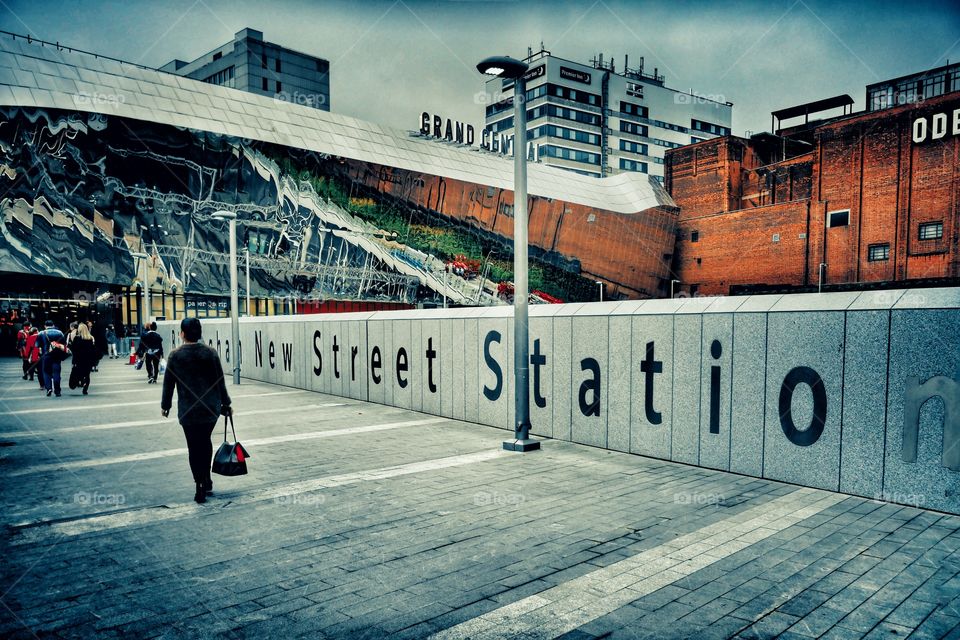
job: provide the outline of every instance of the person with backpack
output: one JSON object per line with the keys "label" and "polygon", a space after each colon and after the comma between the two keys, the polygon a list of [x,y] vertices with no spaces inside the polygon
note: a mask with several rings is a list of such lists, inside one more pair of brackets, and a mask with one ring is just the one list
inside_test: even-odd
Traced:
{"label": "person with backpack", "polygon": [[157,327],[156,322],[152,322],[144,328],[148,329],[142,334],[137,354],[144,359],[148,377],[148,383],[156,383],[159,372],[159,366],[160,360],[163,356],[163,340],[159,333],[156,332]]}
{"label": "person with backpack", "polygon": [[61,397],[61,363],[69,357],[69,351],[66,345],[66,336],[54,324],[52,320],[45,320],[45,330],[39,334],[41,366],[46,394],[48,398],[53,392],[57,397]]}
{"label": "person with backpack", "polygon": [[93,337],[90,333],[87,325],[82,323],[78,327],[76,335],[71,343],[71,348],[73,363],[69,379],[69,385],[70,389],[82,388],[83,395],[87,395],[90,383],[90,373],[99,358],[99,354]]}
{"label": "person with backpack", "polygon": [[[31,332],[31,322],[25,321],[17,334],[16,349],[22,360],[23,380],[27,380],[30,367],[30,363],[26,349],[26,344]],[[29,376],[32,378],[32,374]]]}
{"label": "person with backpack", "polygon": [[161,403],[162,417],[168,417],[172,404],[173,393],[176,388],[178,399],[178,419],[183,429],[188,447],[189,463],[196,487],[194,500],[198,503],[203,503],[212,491],[212,481],[210,476],[213,453],[211,435],[219,417],[232,415],[231,400],[227,391],[221,363],[216,351],[201,342],[202,332],[199,318],[191,317],[182,319],[180,334],[183,344],[170,354],[164,379]]}

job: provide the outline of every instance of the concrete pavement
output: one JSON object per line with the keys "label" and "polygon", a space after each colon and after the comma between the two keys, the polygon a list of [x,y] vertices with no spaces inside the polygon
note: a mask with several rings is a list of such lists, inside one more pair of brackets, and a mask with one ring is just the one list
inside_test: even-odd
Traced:
{"label": "concrete pavement", "polygon": [[546,442],[543,451],[523,456],[500,451],[504,431],[409,411],[248,381],[229,390],[235,399],[237,433],[251,453],[250,476],[214,479],[215,493],[204,506],[195,504],[182,433],[175,420],[159,417],[159,387],[120,361],[104,361],[87,397],[66,390],[63,398],[48,398],[19,377],[17,361],[0,362],[0,460],[3,564],[0,573],[0,634],[4,637],[253,637],[632,638],[960,638],[960,517],[554,441]]}

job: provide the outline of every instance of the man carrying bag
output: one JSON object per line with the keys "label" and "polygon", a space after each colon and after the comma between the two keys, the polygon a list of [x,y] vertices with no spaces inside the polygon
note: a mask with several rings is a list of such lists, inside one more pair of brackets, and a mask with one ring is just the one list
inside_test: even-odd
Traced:
{"label": "man carrying bag", "polygon": [[187,442],[190,466],[196,488],[195,500],[198,504],[205,502],[206,495],[213,492],[210,472],[213,453],[211,438],[212,432],[220,416],[232,416],[231,401],[227,391],[220,361],[216,351],[200,342],[202,335],[199,318],[184,318],[181,323],[180,336],[184,343],[172,352],[167,359],[167,369],[164,377],[161,407],[163,416],[167,417],[171,408],[173,392],[176,387],[178,398],[178,417]]}

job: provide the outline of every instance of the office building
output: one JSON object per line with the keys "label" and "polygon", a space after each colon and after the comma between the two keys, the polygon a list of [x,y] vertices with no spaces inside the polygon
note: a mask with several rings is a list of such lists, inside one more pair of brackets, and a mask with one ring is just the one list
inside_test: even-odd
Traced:
{"label": "office building", "polygon": [[[618,70],[613,60],[604,61],[602,54],[586,65],[556,57],[544,49],[527,57],[526,91],[529,145],[528,153],[540,162],[591,176],[602,177],[625,172],[646,173],[662,181],[664,156],[667,150],[731,133],[732,104],[717,96],[707,97],[666,87],[664,77],[656,70],[646,73],[642,57],[639,66],[631,68],[627,57],[622,70]],[[487,94],[494,101],[487,106],[482,143],[488,149],[512,153],[513,119],[513,81],[492,78],[487,85]]]}
{"label": "office building", "polygon": [[233,40],[190,62],[175,59],[159,69],[163,71],[213,84],[234,88],[284,101],[330,111],[329,62],[324,59],[298,52],[264,41],[262,32],[247,27],[237,33]]}

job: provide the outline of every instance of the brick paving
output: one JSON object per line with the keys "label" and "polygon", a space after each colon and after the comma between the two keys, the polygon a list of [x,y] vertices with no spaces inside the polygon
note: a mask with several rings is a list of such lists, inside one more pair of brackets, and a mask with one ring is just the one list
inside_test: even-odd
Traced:
{"label": "brick paving", "polygon": [[246,381],[230,391],[236,398],[238,434],[253,454],[248,477],[215,479],[215,493],[205,505],[195,505],[181,431],[175,421],[159,418],[159,388],[121,362],[104,361],[88,396],[47,398],[18,376],[16,361],[0,362],[0,491],[3,560],[0,576],[0,637],[71,637],[498,638],[960,638],[960,517],[548,440],[541,452],[524,455],[500,452],[504,431],[399,409]]}

